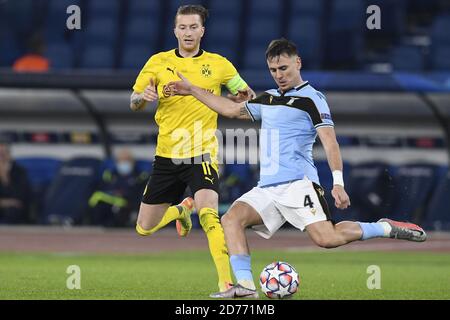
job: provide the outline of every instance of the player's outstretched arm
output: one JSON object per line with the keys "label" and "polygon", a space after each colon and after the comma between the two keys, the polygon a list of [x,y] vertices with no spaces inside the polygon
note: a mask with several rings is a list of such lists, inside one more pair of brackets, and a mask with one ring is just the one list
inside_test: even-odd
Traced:
{"label": "player's outstretched arm", "polygon": [[339,145],[337,141],[335,132],[333,127],[322,127],[316,129],[325,151],[329,166],[333,174],[333,184],[332,195],[335,200],[335,206],[340,209],[346,209],[350,204],[350,200],[344,188],[344,185],[342,175],[343,166],[342,161]]}
{"label": "player's outstretched arm", "polygon": [[211,109],[220,114],[226,117],[231,118],[245,119],[252,120],[243,102],[237,103],[221,96],[217,96],[205,90],[190,83],[182,74],[178,72],[178,76],[180,77],[181,81],[172,82],[168,84],[169,88],[174,95],[191,95],[203,103]]}

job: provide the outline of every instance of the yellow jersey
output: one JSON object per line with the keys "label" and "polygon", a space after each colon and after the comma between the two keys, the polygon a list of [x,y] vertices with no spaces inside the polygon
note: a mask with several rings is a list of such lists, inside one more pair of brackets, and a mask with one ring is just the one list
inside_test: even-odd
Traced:
{"label": "yellow jersey", "polygon": [[142,93],[149,84],[152,77],[157,87],[158,101],[155,120],[159,128],[156,151],[156,155],[163,157],[180,159],[194,157],[210,152],[212,161],[217,158],[218,144],[215,134],[217,127],[217,113],[209,108],[192,96],[171,96],[166,85],[170,82],[180,80],[176,73],[180,71],[191,83],[216,95],[221,95],[221,86],[225,85],[232,94],[236,94],[240,90],[245,89],[247,85],[230,61],[220,55],[200,50],[196,57],[182,57],[179,53],[177,48],[169,51],[159,53],[151,56],[137,77],[133,90],[138,93]]}

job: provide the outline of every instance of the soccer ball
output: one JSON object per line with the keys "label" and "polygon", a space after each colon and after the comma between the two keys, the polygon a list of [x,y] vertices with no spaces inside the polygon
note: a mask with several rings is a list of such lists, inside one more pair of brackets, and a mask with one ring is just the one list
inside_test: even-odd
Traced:
{"label": "soccer ball", "polygon": [[298,274],[294,267],[287,262],[277,261],[279,262],[274,262],[266,266],[262,271],[260,275],[260,284],[262,292],[268,297],[274,299],[279,299],[288,298],[292,296],[298,289],[299,283],[299,279]]}

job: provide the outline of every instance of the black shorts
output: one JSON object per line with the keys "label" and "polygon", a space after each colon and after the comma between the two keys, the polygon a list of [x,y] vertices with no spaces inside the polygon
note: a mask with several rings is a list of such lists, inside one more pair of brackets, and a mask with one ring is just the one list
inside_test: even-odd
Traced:
{"label": "black shorts", "polygon": [[142,198],[142,202],[148,204],[159,204],[166,203],[175,204],[179,203],[188,185],[193,195],[199,190],[204,189],[215,190],[218,194],[219,186],[217,167],[213,168],[209,154],[193,158],[185,159],[174,159],[156,156],[153,163],[153,169]]}

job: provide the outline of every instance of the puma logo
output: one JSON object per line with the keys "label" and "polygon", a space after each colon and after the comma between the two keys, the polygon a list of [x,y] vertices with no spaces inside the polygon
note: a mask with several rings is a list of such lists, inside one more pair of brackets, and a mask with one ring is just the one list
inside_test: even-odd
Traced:
{"label": "puma logo", "polygon": [[214,178],[204,177],[205,179],[211,182],[211,184],[214,184]]}
{"label": "puma logo", "polygon": [[174,74],[174,69],[172,69],[168,67],[165,69],[171,72],[172,72],[173,76]]}

